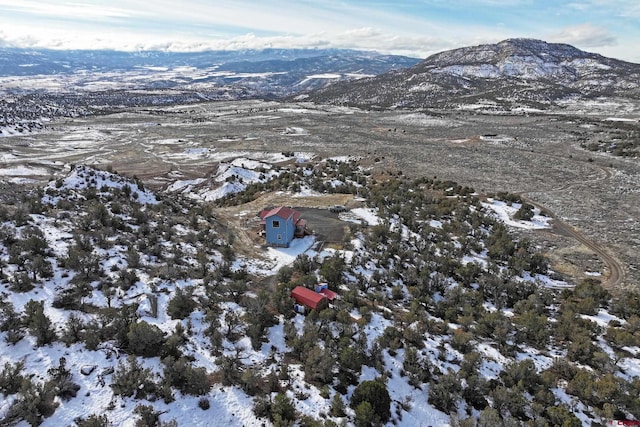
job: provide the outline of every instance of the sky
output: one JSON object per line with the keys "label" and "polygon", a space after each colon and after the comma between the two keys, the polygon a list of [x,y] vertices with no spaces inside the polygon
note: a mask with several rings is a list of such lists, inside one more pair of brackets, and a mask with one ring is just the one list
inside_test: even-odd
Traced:
{"label": "sky", "polygon": [[74,0],[70,1],[18,0],[0,0],[0,46],[66,49],[164,50],[181,51],[260,49],[268,47],[285,48],[352,48],[424,58],[434,53],[455,48],[495,42],[510,38],[534,38],[556,43],[567,43],[587,51],[633,62],[640,63],[640,0],[595,0],[573,1],[551,0],[237,0]]}

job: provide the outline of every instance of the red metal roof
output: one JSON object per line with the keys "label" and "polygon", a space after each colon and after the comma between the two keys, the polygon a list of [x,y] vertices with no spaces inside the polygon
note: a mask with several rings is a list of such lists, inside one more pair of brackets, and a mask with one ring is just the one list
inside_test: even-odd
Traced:
{"label": "red metal roof", "polygon": [[296,286],[291,293],[291,297],[295,299],[297,303],[302,304],[312,309],[317,309],[319,304],[324,300],[325,300],[325,296],[315,292],[307,288],[300,286]]}
{"label": "red metal roof", "polygon": [[331,290],[327,289],[323,289],[318,292],[318,293],[325,296],[329,301],[333,301],[338,295],[337,293]]}
{"label": "red metal roof", "polygon": [[264,209],[260,211],[258,215],[259,215],[260,218],[264,220],[265,218],[273,209]]}
{"label": "red metal roof", "polygon": [[301,214],[293,209],[287,207],[281,206],[282,207],[275,208],[267,212],[263,211],[260,213],[260,217],[264,219],[274,215],[284,219],[289,219],[292,215],[295,224],[300,218]]}

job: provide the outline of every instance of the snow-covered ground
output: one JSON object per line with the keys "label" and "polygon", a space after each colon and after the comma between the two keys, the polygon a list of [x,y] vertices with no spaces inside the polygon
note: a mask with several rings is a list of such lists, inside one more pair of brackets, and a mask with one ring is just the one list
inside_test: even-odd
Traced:
{"label": "snow-covered ground", "polygon": [[0,168],[0,176],[10,176],[14,177],[23,176],[49,176],[50,172],[44,168],[40,168],[24,166],[17,166],[13,167],[8,167]]}
{"label": "snow-covered ground", "polygon": [[309,131],[301,127],[290,126],[290,127],[285,128],[281,133],[282,135],[291,136],[302,136],[309,135]]}
{"label": "snow-covered ground", "polygon": [[633,122],[637,123],[640,122],[640,118],[636,117],[635,118],[615,117],[609,117],[603,120],[606,120],[604,121],[623,122]]}
{"label": "snow-covered ground", "polygon": [[534,214],[531,220],[527,221],[514,219],[514,214],[521,208],[521,204],[517,203],[514,203],[510,205],[503,201],[488,198],[486,203],[482,203],[482,205],[494,212],[497,218],[506,225],[517,228],[528,229],[543,229],[551,227],[549,223],[551,218],[541,215],[538,208],[533,209]]}
{"label": "snow-covered ground", "polygon": [[[107,191],[114,188],[122,190],[126,188],[131,199],[142,204],[157,204],[158,201],[154,193],[148,190],[141,188],[137,183],[128,181],[117,175],[108,172],[100,171],[83,166],[77,166],[61,181],[55,181],[50,183],[47,188],[74,193],[87,188],[95,188],[98,192]],[[60,200],[60,196],[51,197],[46,193],[42,201],[48,204],[54,205]]]}
{"label": "snow-covered ground", "polygon": [[380,219],[377,215],[375,209],[369,208],[355,208],[343,214],[340,214],[340,217],[345,220],[350,221],[355,218],[357,223],[363,220],[369,225],[377,225],[380,223]]}
{"label": "snow-covered ground", "polygon": [[406,124],[428,127],[453,127],[461,125],[458,121],[434,116],[422,113],[409,113],[388,118],[388,122],[393,122],[401,124],[405,123]]}
{"label": "snow-covered ground", "polygon": [[261,153],[235,152],[215,152],[207,151],[207,156],[220,162],[216,173],[208,179],[204,178],[189,180],[176,180],[167,187],[166,191],[170,193],[181,193],[191,198],[206,201],[214,201],[244,191],[250,184],[265,183],[280,175],[285,170],[277,166],[278,163],[290,161],[305,162],[314,157],[313,153],[303,152],[285,153],[271,153],[265,152]]}
{"label": "snow-covered ground", "polygon": [[[44,367],[55,366],[62,355],[66,358],[75,382],[81,387],[78,397],[67,402],[59,401],[60,406],[52,417],[45,419],[45,426],[72,425],[74,417],[105,412],[114,425],[135,426],[131,411],[139,403],[149,404],[162,413],[162,421],[175,419],[179,425],[219,425],[240,426],[270,424],[252,414],[254,400],[238,386],[228,387],[217,384],[205,395],[212,407],[206,411],[199,408],[199,397],[185,396],[175,391],[176,400],[168,404],[160,400],[145,401],[116,397],[108,385],[113,377],[104,370],[116,367],[126,356],[119,353],[112,342],[101,343],[97,350],[88,350],[80,343],[65,345],[59,342],[36,347],[34,338],[28,334],[17,345],[0,347],[0,366],[9,361],[26,360],[25,371],[37,381],[45,381],[49,377]],[[202,333],[207,327],[205,311],[198,308],[184,320],[172,319],[166,310],[179,289],[194,288],[198,300],[208,296],[202,280],[188,277],[167,279],[145,272],[138,273],[138,278],[128,290],[117,288],[115,296],[108,300],[95,282],[84,301],[98,308],[117,307],[136,301],[138,318],[158,327],[166,334],[171,334],[179,325],[191,331],[183,349],[194,360],[194,364],[212,373],[218,370],[211,342]],[[283,266],[291,265],[302,253],[319,262],[337,254],[344,258],[348,266],[344,283],[337,292],[349,292],[382,271],[385,275],[404,263],[412,264],[413,260],[399,257],[376,259],[373,249],[366,247],[365,230],[353,235],[348,249],[325,248],[321,251],[315,236],[292,240],[291,247],[258,249],[260,257],[252,258],[237,254],[231,268],[235,273],[243,270],[260,277],[276,275]],[[382,349],[382,369],[365,366],[357,374],[358,381],[376,379],[384,373],[392,402],[393,425],[406,426],[423,425],[454,426],[450,417],[428,402],[430,384],[425,383],[416,388],[409,384],[403,366],[408,340],[403,337],[405,344],[394,350]],[[400,275],[387,279],[372,299],[360,291],[360,305],[349,305],[353,338],[364,337],[369,351],[386,330],[405,332],[417,329],[418,320],[399,320],[401,315],[411,319],[408,302],[409,286]],[[108,205],[111,191],[130,194],[130,199],[149,211],[162,207],[161,198],[134,182],[106,172],[77,165],[66,177],[50,183],[46,188],[43,203],[56,204],[63,198],[77,199],[88,186]],[[265,374],[284,359],[290,344],[285,337],[290,321],[301,336],[311,317],[277,315],[277,323],[267,329],[265,341],[254,350],[250,339],[242,333],[236,342],[224,337],[221,352],[227,356],[239,352],[245,365]],[[445,320],[435,317],[430,307],[425,313],[434,331],[419,331],[419,357],[427,362],[434,372],[459,372],[464,355],[452,346],[451,335],[469,329],[459,320]],[[500,381],[504,367],[516,361],[531,360],[539,373],[554,364],[555,350],[544,351],[520,344],[510,354],[501,352],[493,340],[475,337],[470,345],[482,358],[477,372],[483,379]],[[222,187],[260,181],[260,175],[277,176],[278,167],[255,157],[240,156],[229,160],[209,179],[175,181],[168,191],[192,194],[208,183]],[[74,277],[54,262],[54,277],[28,292],[8,292],[9,285],[4,285],[4,297],[21,313],[30,299],[45,302],[45,312],[60,333],[71,312],[53,307],[51,303],[61,288],[69,287]],[[299,412],[319,419],[326,416],[334,390],[331,385],[325,390],[305,380],[304,365],[293,359],[288,364],[290,378],[286,392]],[[357,208],[339,216],[346,221],[355,221],[369,226],[388,227],[403,245],[419,244],[420,235],[401,221],[397,214],[388,219],[376,208]],[[32,214],[29,219],[40,228],[56,260],[64,259],[75,242],[69,222],[61,218]],[[143,263],[156,263],[159,268],[168,263],[172,250],[184,253],[184,264],[196,264],[196,234],[186,223],[161,230],[173,240],[160,240],[159,245],[166,253],[161,263],[144,256]],[[112,240],[109,245],[93,248],[109,280],[117,280],[117,272],[128,268],[127,242]],[[490,199],[484,206],[505,224],[531,229],[548,227],[548,219],[535,210],[533,221],[515,221],[512,216],[521,206]],[[617,366],[624,370],[624,378],[640,377],[640,347],[627,347]],[[248,311],[242,303],[226,300],[219,302],[221,329],[230,328],[232,313],[242,319]],[[544,287],[556,289],[569,286],[546,275],[524,273],[512,279],[520,283],[536,283]],[[481,247],[467,252],[456,260],[463,266],[474,264],[483,270],[489,267],[487,251]],[[438,219],[422,219],[429,233],[446,233],[452,220],[444,215]],[[624,324],[624,320],[601,309],[595,316],[581,316],[604,328],[614,321]],[[453,278],[445,278],[442,284],[445,290],[432,295],[435,302],[442,301],[457,284]],[[164,370],[159,358],[138,358],[144,366],[159,374]],[[506,318],[516,318],[522,314],[513,309],[499,309],[487,302],[482,306],[489,312],[501,311]],[[574,398],[560,389],[554,389],[555,396],[568,403]],[[579,419],[590,422],[589,407],[579,407]],[[214,250],[209,261],[213,264],[222,263],[222,255]],[[7,411],[13,398],[0,402],[0,416]],[[456,236],[446,243],[457,249],[463,247]],[[390,298],[391,288],[400,289],[402,296],[397,300]],[[78,371],[87,365],[97,367],[85,376]],[[86,321],[92,319],[92,314],[73,310]],[[352,384],[343,399],[347,404],[355,388]],[[256,298],[257,292],[250,289],[244,297]],[[12,265],[5,272],[13,275],[17,269]],[[302,193],[317,195],[302,185]],[[471,282],[469,289],[477,290],[480,284]],[[273,159],[292,160],[290,155]],[[3,261],[8,259],[8,254],[0,252]],[[347,413],[353,416],[355,411],[347,407]],[[476,417],[480,412],[471,409],[471,414]],[[437,249],[444,251],[447,245],[443,244]],[[437,323],[443,330],[435,333]],[[410,310],[421,309],[419,303]],[[153,314],[155,302],[158,314]]]}
{"label": "snow-covered ground", "polygon": [[268,276],[276,274],[278,270],[284,266],[292,264],[296,257],[310,250],[316,242],[315,236],[307,236],[303,238],[297,238],[292,241],[289,247],[283,248],[268,247],[264,255],[265,260],[248,259],[242,258],[236,262],[236,266],[241,266],[246,268],[249,273],[262,276]]}

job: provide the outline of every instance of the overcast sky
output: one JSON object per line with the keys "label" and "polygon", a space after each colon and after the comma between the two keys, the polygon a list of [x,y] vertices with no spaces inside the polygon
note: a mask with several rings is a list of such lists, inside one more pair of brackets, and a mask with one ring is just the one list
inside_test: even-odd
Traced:
{"label": "overcast sky", "polygon": [[524,37],[571,44],[588,51],[640,63],[640,0],[594,0],[574,1],[540,0],[267,0],[153,0],[80,0],[70,1],[16,0],[0,0],[0,46],[122,50],[163,49],[178,51],[215,49],[246,49],[270,47],[322,47],[353,48],[408,55],[423,58],[433,53],[457,47],[497,42],[507,38]]}

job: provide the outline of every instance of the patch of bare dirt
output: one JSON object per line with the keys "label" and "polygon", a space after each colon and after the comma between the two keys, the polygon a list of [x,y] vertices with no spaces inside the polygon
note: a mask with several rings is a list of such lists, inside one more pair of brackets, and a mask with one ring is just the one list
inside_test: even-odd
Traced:
{"label": "patch of bare dirt", "polygon": [[[343,205],[349,208],[359,206],[361,202],[356,201],[352,194],[328,194],[304,196],[281,192],[265,193],[255,200],[238,206],[216,208],[214,212],[218,221],[233,234],[233,247],[237,254],[250,257],[261,257],[264,250],[264,237],[259,235],[260,221],[258,214],[263,208],[282,206],[288,206],[300,209],[303,214],[303,218],[308,219],[310,228],[317,232],[321,232],[320,239],[327,238],[335,238],[338,234],[342,237],[344,232],[331,232],[332,226],[321,225],[319,219],[323,216],[313,212],[318,211],[326,212],[326,218],[337,218],[337,214],[330,213],[328,208],[333,205]],[[339,227],[339,223],[335,223],[333,229]],[[312,218],[316,218],[315,223]],[[343,223],[346,228],[347,223]]]}

